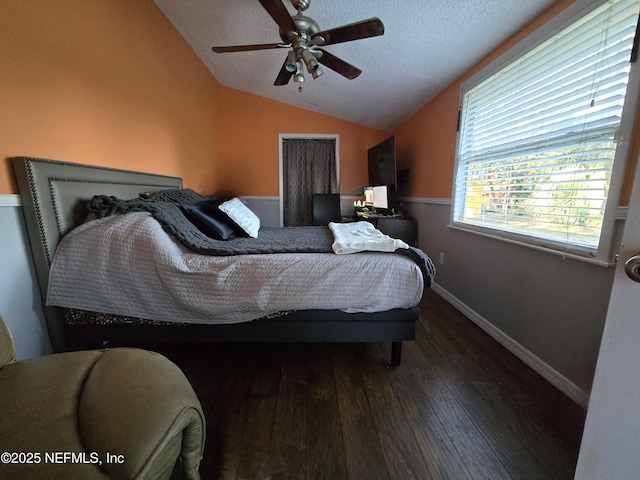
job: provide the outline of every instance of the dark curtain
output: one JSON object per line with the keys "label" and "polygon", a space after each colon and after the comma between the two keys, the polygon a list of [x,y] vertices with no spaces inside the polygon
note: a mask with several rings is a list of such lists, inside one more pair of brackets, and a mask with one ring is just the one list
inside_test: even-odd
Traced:
{"label": "dark curtain", "polygon": [[300,139],[283,139],[283,210],[284,226],[300,226],[312,224],[312,194],[317,193],[338,193],[337,188],[336,144],[335,139]]}

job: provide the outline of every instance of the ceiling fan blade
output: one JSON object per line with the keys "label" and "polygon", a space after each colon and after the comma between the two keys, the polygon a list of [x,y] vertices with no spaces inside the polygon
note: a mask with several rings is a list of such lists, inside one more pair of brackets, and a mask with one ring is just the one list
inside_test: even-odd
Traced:
{"label": "ceiling fan blade", "polygon": [[385,34],[384,33],[384,26],[381,20],[376,17],[366,20],[350,24],[319,32],[312,36],[312,40],[322,37],[325,42],[320,45],[328,45],[356,40]]}
{"label": "ceiling fan blade", "polygon": [[275,86],[280,86],[287,85],[292,77],[293,73],[288,71],[286,67],[287,67],[288,60],[286,57],[284,62],[280,71],[274,83]]}
{"label": "ceiling fan blade", "polygon": [[343,76],[351,80],[359,76],[362,72],[361,70],[324,50],[317,48],[323,54],[318,58],[318,62],[331,69]]}
{"label": "ceiling fan blade", "polygon": [[283,32],[287,33],[296,30],[295,24],[289,12],[281,0],[259,0],[260,3],[278,25]]}
{"label": "ceiling fan blade", "polygon": [[248,45],[230,46],[212,47],[212,50],[217,53],[239,52],[246,51],[251,51],[271,49],[278,48],[287,48],[291,45],[280,43],[275,43],[273,44],[262,44]]}

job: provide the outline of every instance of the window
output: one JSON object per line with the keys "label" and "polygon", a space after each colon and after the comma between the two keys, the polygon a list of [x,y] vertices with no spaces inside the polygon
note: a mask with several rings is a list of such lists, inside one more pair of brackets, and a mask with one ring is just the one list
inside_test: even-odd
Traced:
{"label": "window", "polygon": [[462,85],[460,126],[458,138],[452,219],[454,226],[583,257],[609,261],[614,220],[637,101],[636,87],[629,87],[640,0],[611,0],[594,2],[597,6],[573,15],[568,27],[566,19],[527,50],[498,61],[499,66],[490,66]]}

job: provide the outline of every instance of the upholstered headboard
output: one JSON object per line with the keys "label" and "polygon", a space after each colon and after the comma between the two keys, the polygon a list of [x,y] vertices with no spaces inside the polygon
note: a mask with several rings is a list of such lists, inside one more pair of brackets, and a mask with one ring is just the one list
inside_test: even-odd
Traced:
{"label": "upholstered headboard", "polygon": [[[153,174],[29,157],[16,157],[11,159],[22,201],[24,215],[39,285],[44,305],[48,284],[49,268],[59,241],[67,232],[84,220],[84,204],[94,195],[111,195],[125,199],[138,197],[143,192],[182,187],[181,178]],[[57,309],[43,306],[53,350],[62,351],[66,350],[63,319]]]}

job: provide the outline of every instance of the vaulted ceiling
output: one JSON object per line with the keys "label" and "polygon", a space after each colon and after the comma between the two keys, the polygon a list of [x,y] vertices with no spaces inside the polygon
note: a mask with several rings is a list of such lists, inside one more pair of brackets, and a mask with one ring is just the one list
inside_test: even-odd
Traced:
{"label": "vaulted ceiling", "polygon": [[[362,74],[351,81],[323,66],[324,74],[314,80],[306,71],[301,93],[293,80],[284,86],[273,86],[287,54],[287,49],[281,48],[246,52],[214,53],[211,46],[281,43],[277,24],[257,0],[153,0],[222,85],[270,99],[386,131],[393,130],[490,52],[553,4],[556,0],[365,0],[349,2],[333,0],[311,0],[309,8],[302,13],[313,19],[324,30],[375,17],[384,23],[384,35],[326,46],[325,50],[362,70]],[[282,0],[292,16],[297,12],[288,0]]]}

